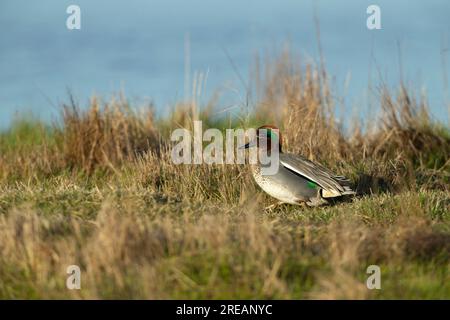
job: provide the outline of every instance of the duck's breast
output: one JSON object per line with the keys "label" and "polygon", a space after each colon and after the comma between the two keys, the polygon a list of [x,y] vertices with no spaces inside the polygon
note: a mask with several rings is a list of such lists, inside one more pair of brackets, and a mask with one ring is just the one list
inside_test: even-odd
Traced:
{"label": "duck's breast", "polygon": [[253,168],[253,174],[254,178],[258,185],[267,193],[273,197],[283,202],[294,204],[297,204],[302,201],[308,201],[309,199],[317,196],[318,191],[317,187],[315,188],[310,184],[308,180],[288,170],[281,165],[277,173],[273,175],[261,175],[259,168]]}

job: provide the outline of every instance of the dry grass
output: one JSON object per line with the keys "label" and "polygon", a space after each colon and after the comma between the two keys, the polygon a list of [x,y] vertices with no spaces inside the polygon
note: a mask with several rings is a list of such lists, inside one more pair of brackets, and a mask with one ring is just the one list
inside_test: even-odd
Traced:
{"label": "dry grass", "polygon": [[[63,108],[61,122],[50,126],[25,122],[0,135],[0,298],[374,298],[449,298],[450,221],[449,172],[450,137],[448,128],[431,120],[424,98],[417,100],[402,84],[397,96],[381,85],[379,104],[382,112],[374,127],[360,127],[350,132],[338,122],[335,110],[336,102],[326,73],[310,65],[299,65],[286,53],[258,70],[257,88],[258,98],[251,115],[244,114],[241,126],[271,122],[282,128],[285,150],[304,154],[354,179],[360,195],[350,202],[322,208],[308,209],[286,205],[269,212],[262,209],[272,201],[256,187],[246,167],[237,165],[173,165],[167,135],[175,127],[191,127],[191,120],[202,119],[210,126],[228,127],[229,122],[210,119],[212,103],[201,111],[195,103],[179,105],[167,119],[155,119],[150,108],[140,114],[131,108],[123,97],[104,104],[94,98],[87,108],[81,108],[73,101]],[[65,268],[73,263],[82,268],[82,291],[70,291],[65,286]],[[370,291],[365,287],[366,267],[377,263],[382,269],[382,291]]]}
{"label": "dry grass", "polygon": [[148,150],[158,150],[160,143],[158,133],[154,125],[153,115],[150,109],[139,113],[133,110],[122,96],[119,100],[114,100],[101,106],[97,98],[93,98],[89,109],[85,111],[81,110],[71,98],[71,105],[63,105],[63,127],[56,132],[57,138],[61,140],[60,152],[63,158],[65,167],[70,169],[75,168],[80,168],[88,173],[92,173],[95,169],[108,167],[112,168],[116,165],[132,159]]}
{"label": "dry grass", "polygon": [[[324,216],[319,209],[313,213],[284,209],[275,214],[264,215],[259,204],[228,207],[200,202],[177,202],[155,198],[153,193],[140,189],[117,192],[92,190],[98,211],[92,218],[66,214],[61,207],[49,214],[35,207],[18,207],[1,216],[0,227],[3,240],[0,245],[1,269],[0,295],[4,297],[75,298],[255,298],[365,298],[389,295],[389,291],[373,292],[365,287],[365,268],[371,264],[380,264],[384,270],[382,287],[394,290],[404,289],[403,297],[419,297],[428,293],[437,298],[443,292],[447,295],[450,289],[445,283],[450,249],[450,234],[435,229],[439,224],[430,218],[428,210],[443,194],[424,193],[426,201],[420,204],[415,193],[357,201],[349,206],[339,206],[330,221],[317,221],[317,216]],[[419,289],[411,283],[397,283],[389,278],[391,272],[397,277],[408,277],[411,272],[419,271],[422,265],[429,265],[431,260],[433,271],[427,275],[433,282],[420,284],[427,289]],[[70,291],[65,288],[65,266],[76,264],[82,268],[82,291]],[[399,216],[389,223],[375,215],[369,217],[357,207],[362,205],[384,206],[386,211],[392,210]],[[66,192],[74,191],[69,189],[45,192],[46,196],[57,197]],[[438,289],[435,285],[436,281],[444,287]],[[69,208],[68,212],[86,203]]]}

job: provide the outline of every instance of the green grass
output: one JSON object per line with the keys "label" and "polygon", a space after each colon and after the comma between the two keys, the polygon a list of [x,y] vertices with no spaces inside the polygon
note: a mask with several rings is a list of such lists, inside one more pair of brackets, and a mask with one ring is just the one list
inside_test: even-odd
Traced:
{"label": "green grass", "polygon": [[29,118],[24,117],[22,118],[16,117],[12,122],[8,129],[0,133],[1,149],[3,152],[8,149],[30,147],[43,144],[44,142],[48,142],[50,137],[54,137],[52,134],[52,128],[40,121],[30,116]]}
{"label": "green grass", "polygon": [[[14,257],[3,255],[0,261],[0,298],[185,298],[189,299],[318,298],[375,298],[432,299],[449,297],[448,272],[450,233],[449,196],[445,192],[425,191],[367,196],[334,206],[310,209],[284,205],[268,212],[249,203],[230,207],[214,201],[201,202],[164,198],[154,192],[125,183],[101,188],[70,181],[70,177],[59,177],[41,185],[8,187],[0,193],[0,213],[5,217],[0,223],[1,229],[23,230],[16,241],[3,235],[2,247],[16,250]],[[82,290],[74,292],[65,288],[64,264],[70,262],[83,266]],[[373,263],[382,268],[382,289],[373,291],[365,288],[366,268]],[[100,259],[99,265],[89,268],[90,259]]]}

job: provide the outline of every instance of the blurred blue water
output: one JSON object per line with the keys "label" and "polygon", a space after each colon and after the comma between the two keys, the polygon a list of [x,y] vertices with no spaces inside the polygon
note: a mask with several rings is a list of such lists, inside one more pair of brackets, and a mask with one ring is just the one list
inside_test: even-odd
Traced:
{"label": "blurred blue water", "polygon": [[[204,96],[205,100],[215,88],[223,88],[222,106],[242,104],[245,90],[226,53],[244,78],[248,76],[256,52],[277,52],[288,39],[293,50],[313,59],[319,59],[314,24],[314,1],[287,0],[283,1],[193,0],[152,1],[137,0],[119,1],[95,0],[44,0],[38,1],[0,0],[0,127],[6,127],[15,113],[32,113],[44,119],[51,119],[56,112],[55,104],[66,100],[68,87],[82,104],[94,93],[107,96],[122,89],[137,103],[152,99],[161,114],[174,102],[185,96],[185,36],[190,35],[191,77],[196,70],[208,74]],[[369,77],[376,83],[380,72],[391,85],[399,82],[399,42],[401,47],[404,76],[419,88],[426,88],[434,115],[445,120],[448,115],[445,97],[442,51],[450,44],[450,0],[408,1],[366,0],[328,1],[317,1],[317,10],[320,21],[321,39],[327,67],[344,95],[343,84],[347,78],[348,88],[345,95],[346,108],[366,106]],[[82,30],[70,31],[66,29],[66,9],[71,3],[81,6]],[[366,27],[366,7],[374,3],[381,7],[382,30],[369,31]],[[449,59],[449,51],[443,54]]]}

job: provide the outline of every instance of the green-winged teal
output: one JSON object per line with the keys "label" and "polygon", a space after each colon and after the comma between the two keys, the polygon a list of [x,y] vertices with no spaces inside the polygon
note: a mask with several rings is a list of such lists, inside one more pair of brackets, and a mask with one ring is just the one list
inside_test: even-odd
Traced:
{"label": "green-winged teal", "polygon": [[257,129],[256,139],[240,147],[243,148],[256,147],[270,150],[271,144],[276,139],[279,146],[279,165],[277,173],[270,175],[263,175],[261,172],[261,163],[251,165],[254,178],[258,185],[267,193],[278,200],[283,203],[296,204],[300,204],[305,203],[309,206],[317,206],[328,203],[327,199],[356,194],[350,187],[350,182],[347,178],[335,174],[328,169],[301,156],[282,152],[281,143],[281,134],[278,133],[278,128],[270,125],[265,125]]}

